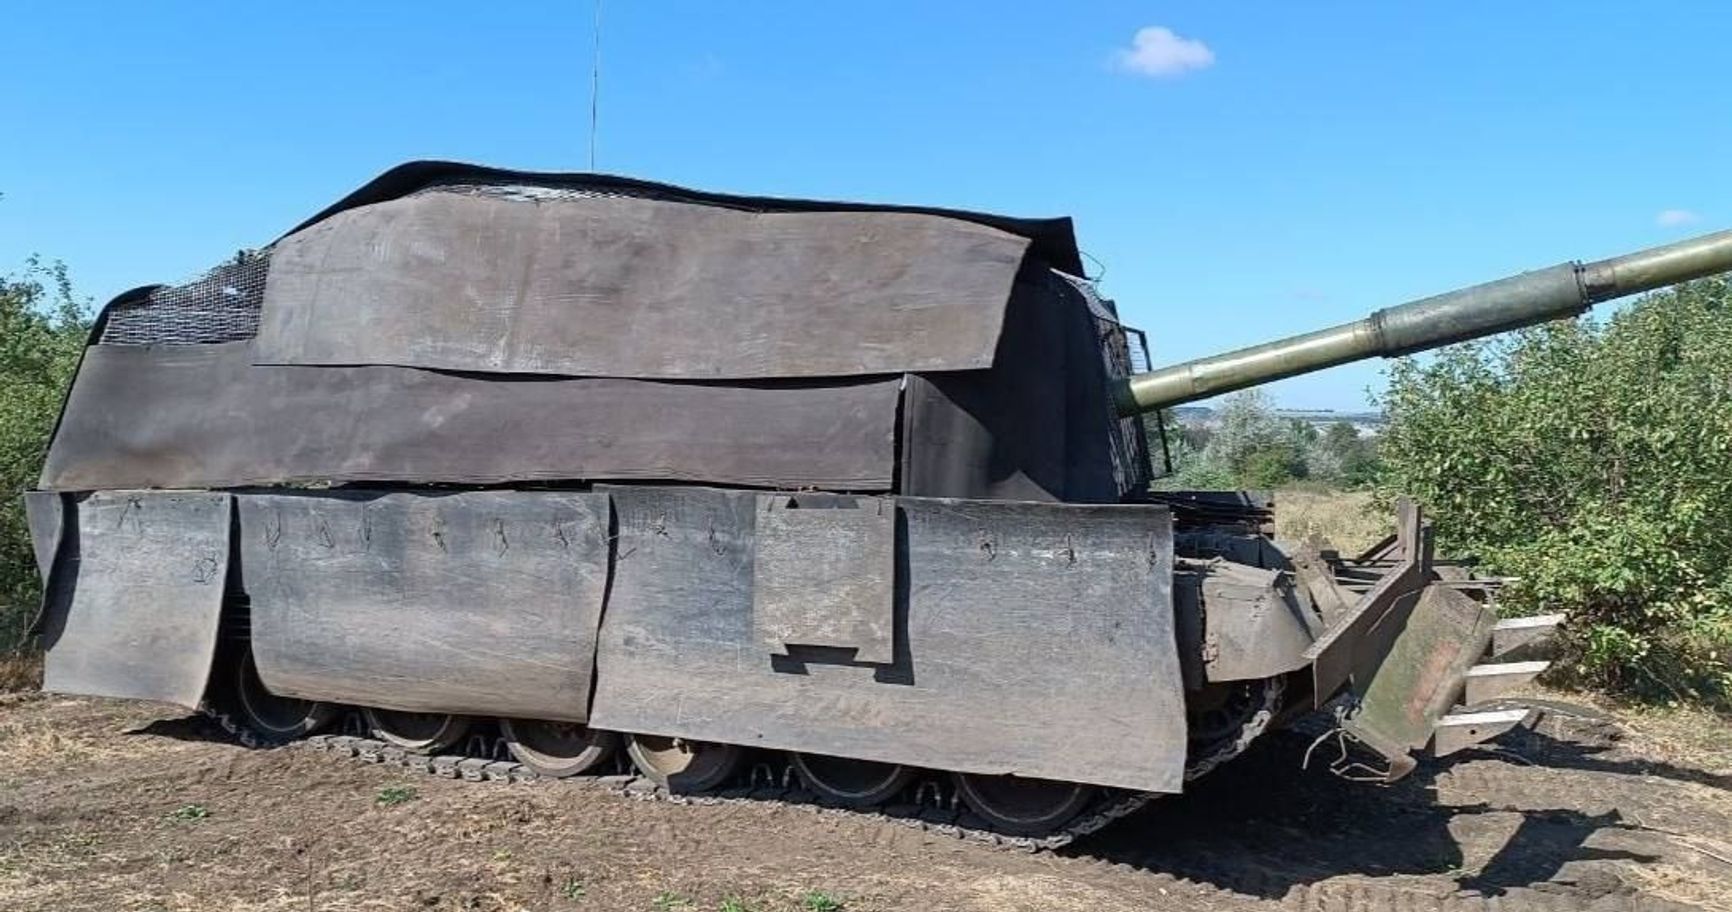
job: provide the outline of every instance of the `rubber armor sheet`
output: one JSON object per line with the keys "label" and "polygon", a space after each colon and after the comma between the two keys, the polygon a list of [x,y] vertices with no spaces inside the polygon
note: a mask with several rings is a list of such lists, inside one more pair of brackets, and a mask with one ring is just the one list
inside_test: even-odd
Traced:
{"label": "rubber armor sheet", "polygon": [[597,727],[852,757],[966,772],[1049,778],[1160,792],[1180,791],[1186,746],[1183,690],[1174,640],[1171,600],[1171,522],[1164,506],[1100,506],[898,498],[893,659],[888,665],[853,661],[845,651],[792,647],[781,657],[753,634],[754,527],[759,494],[698,488],[609,488],[616,509],[617,564],[597,656],[597,686],[591,724]]}
{"label": "rubber armor sheet", "polygon": [[449,494],[362,492],[240,495],[242,577],[251,602],[254,651],[260,677],[273,693],[400,710],[451,712],[574,721],[586,719],[595,640],[607,579],[607,496],[573,492],[474,491]]}
{"label": "rubber armor sheet", "polygon": [[229,562],[230,496],[224,493],[123,491],[94,493],[77,503],[72,527],[77,541],[61,541],[68,580],[56,580],[42,620],[45,654],[44,689],[50,692],[154,700],[196,709],[203,695],[213,660]]}

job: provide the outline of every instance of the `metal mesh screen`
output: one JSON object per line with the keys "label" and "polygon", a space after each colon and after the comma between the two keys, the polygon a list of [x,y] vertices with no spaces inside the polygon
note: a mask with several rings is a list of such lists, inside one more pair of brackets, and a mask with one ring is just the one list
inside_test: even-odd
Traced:
{"label": "metal mesh screen", "polygon": [[[1061,280],[1061,290],[1067,287],[1079,295],[1087,305],[1093,318],[1107,377],[1113,380],[1126,378],[1137,369],[1137,355],[1146,364],[1148,357],[1141,331],[1125,327],[1119,320],[1115,307],[1111,301],[1101,297],[1092,282],[1054,270],[1052,274]],[[1152,480],[1151,462],[1142,416],[1134,415],[1117,419],[1109,424],[1110,448],[1121,496],[1143,492]],[[1110,397],[1114,391],[1109,388],[1102,392]]]}
{"label": "metal mesh screen", "polygon": [[[104,344],[150,345],[203,344],[245,340],[256,336],[271,251],[269,247],[256,251],[243,251],[231,260],[186,283],[158,288],[142,298],[111,309],[99,341]],[[677,198],[669,195],[643,191],[565,186],[542,186],[513,183],[454,183],[431,185],[413,194],[452,193],[533,202],[603,197]]]}
{"label": "metal mesh screen", "polygon": [[159,287],[143,298],[110,308],[99,342],[106,344],[150,345],[155,344],[205,344],[251,339],[257,332],[270,252],[268,248],[260,251],[245,251],[194,280],[180,285]]}
{"label": "metal mesh screen", "polygon": [[432,185],[409,195],[416,196],[431,193],[449,193],[530,202],[539,202],[594,198],[638,198],[681,201],[679,196],[632,189],[587,187],[578,185],[551,186],[516,183],[447,183]]}

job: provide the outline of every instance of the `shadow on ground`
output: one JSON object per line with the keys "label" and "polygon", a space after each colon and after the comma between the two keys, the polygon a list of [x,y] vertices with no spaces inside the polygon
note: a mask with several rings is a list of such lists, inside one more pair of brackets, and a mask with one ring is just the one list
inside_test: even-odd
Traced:
{"label": "shadow on ground", "polygon": [[[1491,897],[1530,887],[1555,887],[1564,866],[1573,862],[1619,860],[1652,864],[1658,854],[1589,845],[1601,833],[1646,831],[1615,808],[1592,814],[1593,800],[1576,807],[1495,806],[1484,802],[1452,805],[1438,801],[1437,782],[1460,763],[1490,764],[1496,778],[1516,780],[1539,769],[1574,770],[1661,777],[1729,790],[1728,777],[1687,768],[1615,757],[1615,734],[1599,743],[1567,741],[1536,732],[1518,732],[1502,750],[1476,751],[1424,763],[1406,780],[1383,786],[1347,781],[1321,771],[1297,768],[1310,738],[1291,731],[1269,735],[1247,754],[1198,783],[1186,795],[1160,800],[1134,817],[1063,850],[1067,854],[1158,872],[1253,896],[1279,899],[1297,887],[1348,876],[1427,875],[1454,882],[1454,889]],[[1476,862],[1463,853],[1464,835],[1484,841],[1491,857]]]}
{"label": "shadow on ground", "polygon": [[161,737],[179,741],[205,742],[233,740],[212,720],[202,715],[191,715],[182,717],[158,719],[124,732],[127,736]]}

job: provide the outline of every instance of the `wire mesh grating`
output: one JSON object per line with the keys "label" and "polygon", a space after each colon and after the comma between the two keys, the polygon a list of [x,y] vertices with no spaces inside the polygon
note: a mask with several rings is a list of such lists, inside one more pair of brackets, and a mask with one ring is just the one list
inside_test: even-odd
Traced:
{"label": "wire mesh grating", "polygon": [[142,298],[110,308],[99,341],[105,344],[149,345],[160,344],[209,344],[249,339],[257,334],[270,252],[269,248],[258,251],[242,251],[234,258],[186,284],[158,287]]}

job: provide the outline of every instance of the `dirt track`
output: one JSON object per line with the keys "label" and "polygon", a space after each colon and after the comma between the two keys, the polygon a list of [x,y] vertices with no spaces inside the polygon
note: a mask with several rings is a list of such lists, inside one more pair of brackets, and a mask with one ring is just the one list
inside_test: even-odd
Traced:
{"label": "dirt track", "polygon": [[[156,708],[99,701],[9,697],[0,702],[0,909],[203,910],[226,909],[694,909],[802,909],[811,890],[842,899],[846,910],[925,909],[1011,910],[1288,909],[1379,912],[1430,909],[1726,909],[1732,900],[1732,774],[1669,760],[1667,746],[1610,724],[1560,718],[1507,746],[1526,760],[1486,753],[1430,765],[1392,789],[1358,785],[1295,769],[1307,739],[1283,732],[1197,786],[1058,854],[1018,854],[834,813],[761,804],[703,807],[639,801],[556,785],[471,783],[423,777],[303,750],[250,751],[216,739],[202,724]],[[397,805],[380,804],[381,789],[409,785],[414,796]]]}

